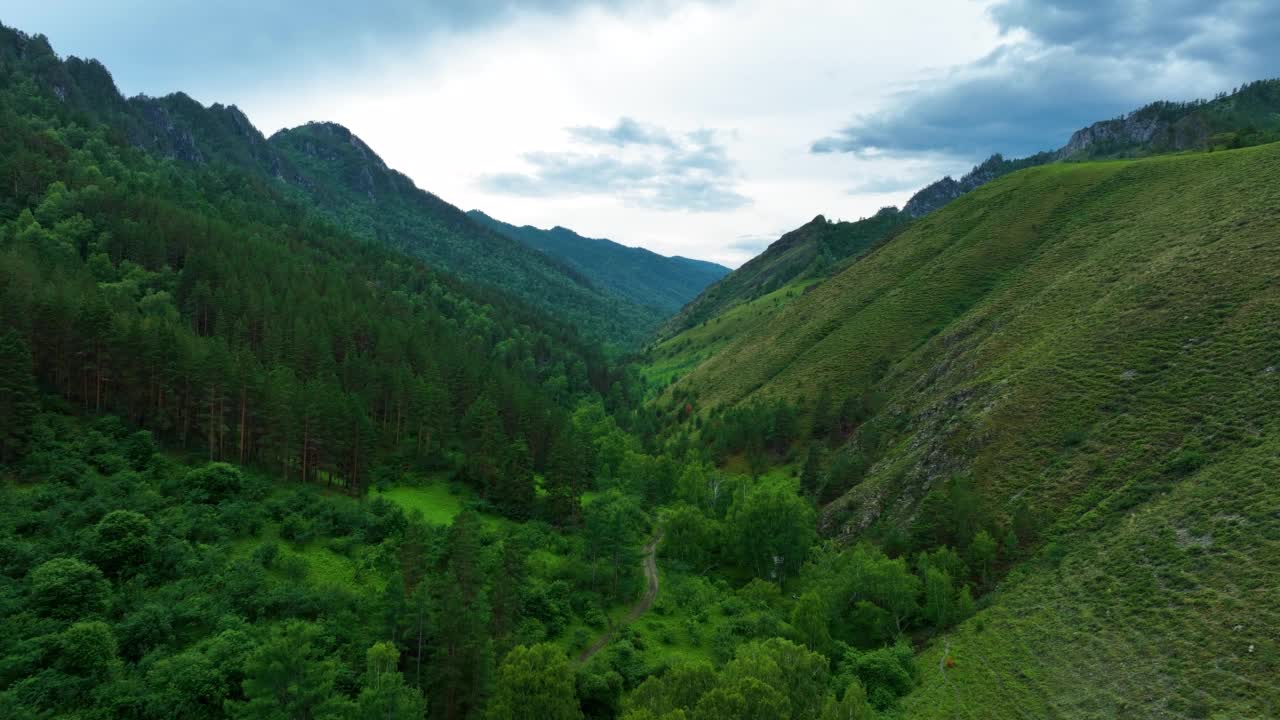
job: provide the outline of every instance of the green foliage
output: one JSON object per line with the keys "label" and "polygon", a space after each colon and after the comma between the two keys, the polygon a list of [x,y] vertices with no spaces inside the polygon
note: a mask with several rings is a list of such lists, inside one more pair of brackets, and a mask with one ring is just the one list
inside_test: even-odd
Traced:
{"label": "green foliage", "polygon": [[116,672],[118,663],[116,639],[110,626],[103,621],[86,621],[73,624],[58,637],[58,658],[57,665],[65,672],[72,675],[88,678],[98,682],[105,682]]}
{"label": "green foliage", "polygon": [[597,565],[603,564],[608,578],[607,592],[612,597],[628,596],[633,583],[623,584],[624,579],[634,578],[639,564],[639,555],[636,551],[648,529],[648,520],[635,498],[613,489],[594,499],[583,511],[583,532],[592,566],[593,579],[597,576]]}
{"label": "green foliage", "polygon": [[783,585],[789,574],[798,571],[816,537],[814,529],[814,513],[809,504],[787,487],[776,482],[763,482],[746,491],[733,502],[726,525],[735,556],[744,567],[750,569],[757,577],[771,579]]}
{"label": "green foliage", "polygon": [[38,409],[36,388],[32,370],[31,354],[24,339],[11,329],[0,335],[0,463],[11,462],[22,454],[27,448],[31,422]]}
{"label": "green foliage", "polygon": [[116,510],[106,515],[95,527],[90,553],[96,564],[107,573],[114,576],[123,575],[148,563],[154,547],[153,526],[146,516],[130,510]]}
{"label": "green foliage", "polygon": [[792,609],[791,623],[799,638],[809,650],[825,653],[831,644],[829,610],[823,598],[815,592],[808,592],[801,596]]}
{"label": "green foliage", "polygon": [[916,685],[916,668],[914,654],[909,646],[902,644],[869,651],[849,650],[841,660],[839,674],[841,679],[864,688],[869,702],[879,710],[887,709],[896,703],[899,698],[907,694]]}
{"label": "green foliage", "polygon": [[978,575],[979,580],[984,584],[988,582],[998,551],[996,540],[985,530],[980,530],[969,544],[968,553],[968,562]]}
{"label": "green foliage", "polygon": [[486,715],[491,720],[572,720],[583,717],[575,696],[573,671],[562,651],[553,645],[541,644],[530,647],[517,646],[508,653],[499,667],[494,690]]}
{"label": "green foliage", "polygon": [[696,507],[683,503],[678,503],[663,515],[661,522],[664,534],[661,550],[663,555],[695,567],[705,566],[717,553],[720,547],[720,530],[716,521],[708,518]]}
{"label": "green foliage", "polygon": [[229,464],[218,462],[190,471],[184,481],[193,502],[216,503],[236,495],[242,490],[243,480],[239,469]]}
{"label": "green foliage", "polygon": [[648,678],[629,698],[623,718],[707,718],[744,717],[777,720],[816,718],[835,699],[829,692],[829,675],[826,658],[780,638],[747,644],[739,647],[736,655],[718,673],[706,664],[676,665],[662,675]]}
{"label": "green foliage", "polygon": [[94,615],[105,609],[108,599],[109,587],[98,568],[75,558],[59,557],[48,561],[33,569],[28,578],[32,604],[34,608],[51,617],[69,619]]}
{"label": "green foliage", "polygon": [[854,681],[846,688],[838,701],[831,697],[823,710],[821,720],[873,720],[872,709],[868,703],[865,690],[860,682]]}
{"label": "green foliage", "polygon": [[318,629],[312,624],[294,621],[276,629],[245,659],[244,702],[228,703],[227,710],[230,717],[257,720],[296,718],[342,718],[347,711],[349,703],[333,693],[337,667],[334,662],[323,658],[322,651],[317,647]]}
{"label": "green foliage", "polygon": [[396,720],[415,720],[423,717],[425,712],[425,701],[417,690],[406,685],[404,678],[398,670],[399,652],[392,643],[380,642],[371,646],[367,653],[367,668],[361,691],[356,702],[356,715],[363,718],[384,718]]}

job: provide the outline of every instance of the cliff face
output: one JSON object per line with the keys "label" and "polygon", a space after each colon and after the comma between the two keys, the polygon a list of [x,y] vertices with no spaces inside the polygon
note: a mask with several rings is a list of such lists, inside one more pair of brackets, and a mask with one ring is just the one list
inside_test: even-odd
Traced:
{"label": "cliff face", "polygon": [[1144,149],[1153,152],[1172,152],[1203,148],[1209,140],[1210,130],[1207,120],[1198,113],[1192,112],[1173,118],[1158,113],[1138,111],[1123,118],[1101,121],[1073,133],[1067,144],[1055,153],[1061,158],[1090,157],[1128,150]]}

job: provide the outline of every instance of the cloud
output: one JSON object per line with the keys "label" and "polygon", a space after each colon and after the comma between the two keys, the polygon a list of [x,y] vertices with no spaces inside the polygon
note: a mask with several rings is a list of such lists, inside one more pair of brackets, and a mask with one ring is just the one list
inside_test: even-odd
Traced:
{"label": "cloud", "polygon": [[751,234],[739,235],[727,244],[727,248],[731,250],[754,255],[758,254],[779,238],[785,231],[771,235]]}
{"label": "cloud", "polygon": [[530,171],[522,173],[501,173],[482,176],[478,182],[480,188],[493,193],[529,197],[547,197],[597,195],[621,198],[625,204],[655,209],[711,212],[737,209],[749,204],[750,200],[736,190],[738,173],[716,131],[700,130],[680,135],[624,117],[613,127],[578,126],[566,130],[576,144],[589,147],[592,151],[530,152],[522,156]]}
{"label": "cloud", "polygon": [[937,151],[978,158],[994,152],[1024,155],[1061,146],[1073,131],[1092,122],[1113,117],[1158,99],[1180,100],[1209,95],[1245,81],[1280,73],[1280,4],[1256,2],[1205,3],[1193,0],[1171,0],[1163,3],[1135,0],[1083,2],[1059,0],[1005,0],[990,11],[1005,41],[982,59],[950,70],[895,95],[885,110],[857,117],[841,131],[812,143],[813,153],[886,151],[900,153]]}
{"label": "cloud", "polygon": [[631,145],[650,145],[671,148],[676,147],[676,143],[665,130],[655,126],[642,124],[631,118],[622,117],[616,125],[610,128],[603,128],[591,126],[572,127],[568,131],[572,137],[584,143],[620,147]]}
{"label": "cloud", "polygon": [[5,12],[4,22],[27,32],[48,34],[58,52],[100,59],[131,84],[125,91],[162,94],[176,90],[223,93],[226,87],[238,87],[246,76],[280,75],[290,77],[317,66],[339,68],[351,62],[353,55],[374,52],[398,53],[427,37],[482,30],[528,15],[568,15],[591,7],[613,11],[666,12],[671,0],[382,0],[366,3],[343,0],[218,0],[169,0],[160,4],[149,0],[49,0],[45,2],[20,3]]}

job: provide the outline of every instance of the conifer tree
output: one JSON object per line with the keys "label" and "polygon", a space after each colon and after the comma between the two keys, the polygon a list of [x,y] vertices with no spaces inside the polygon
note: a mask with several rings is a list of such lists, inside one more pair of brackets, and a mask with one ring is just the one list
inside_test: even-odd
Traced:
{"label": "conifer tree", "polygon": [[36,389],[32,371],[32,359],[27,344],[16,331],[10,330],[0,335],[0,462],[9,463],[20,457],[28,445],[32,420],[38,410]]}

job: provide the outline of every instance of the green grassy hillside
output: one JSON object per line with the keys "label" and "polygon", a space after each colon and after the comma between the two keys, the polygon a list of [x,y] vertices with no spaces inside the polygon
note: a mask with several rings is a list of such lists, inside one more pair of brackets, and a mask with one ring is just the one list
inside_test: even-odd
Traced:
{"label": "green grassy hillside", "polygon": [[[1052,165],[1025,170],[985,186],[919,222],[834,278],[744,326],[666,392],[704,414],[756,400],[786,400],[804,407],[826,387],[835,398],[876,395],[868,415],[834,456],[859,454],[864,470],[839,477],[836,499],[821,510],[818,523],[828,535],[912,544],[933,530],[939,508],[954,507],[957,482],[974,489],[972,514],[1007,528],[1019,512],[1033,516],[1035,557],[1020,563],[1027,546],[1003,559],[1014,570],[989,597],[990,606],[950,636],[937,638],[923,663],[922,686],[907,700],[908,717],[1264,717],[1276,711],[1275,569],[1277,562],[1274,430],[1280,403],[1280,270],[1280,144],[1240,150],[1114,162]],[[941,670],[948,645],[955,668]]]}
{"label": "green grassy hillside", "polygon": [[[1071,519],[1055,547],[1006,580],[990,607],[929,648],[920,661],[923,684],[907,698],[904,715],[911,718],[997,717],[1018,718],[1268,718],[1280,711],[1280,604],[1273,600],[1280,578],[1280,494],[1275,487],[1280,449],[1273,431],[1268,438],[1167,486],[1153,500],[1121,513],[1109,508]],[[955,667],[943,669],[948,650]]]}
{"label": "green grassy hillside", "polygon": [[749,328],[778,312],[821,280],[809,279],[794,282],[770,293],[735,305],[727,310],[676,335],[656,343],[648,352],[648,361],[642,368],[651,385],[662,387],[676,380],[683,374],[692,370]]}
{"label": "green grassy hillside", "polygon": [[853,222],[830,222],[821,215],[805,225],[782,236],[763,252],[708,288],[666,324],[664,335],[668,337],[720,315],[742,303],[749,302],[799,281],[827,277],[903,228],[911,220],[893,208],[885,208],[872,217]]}

